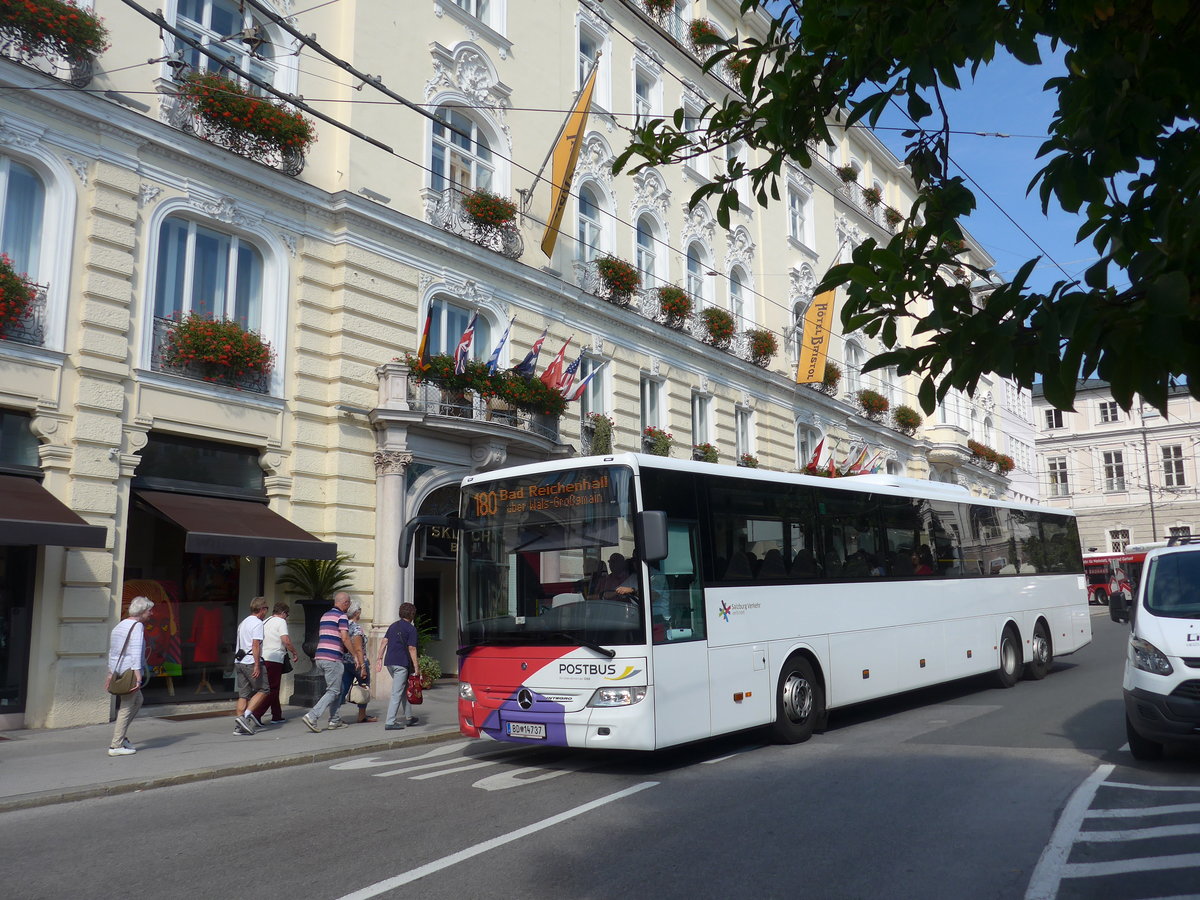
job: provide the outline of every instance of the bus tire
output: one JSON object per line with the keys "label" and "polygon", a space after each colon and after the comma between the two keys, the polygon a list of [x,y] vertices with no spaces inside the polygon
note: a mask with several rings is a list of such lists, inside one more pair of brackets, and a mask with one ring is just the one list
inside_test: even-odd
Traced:
{"label": "bus tire", "polygon": [[1107,606],[1109,602],[1107,590],[1099,588],[1094,592],[1094,596],[1096,603],[1102,606]]}
{"label": "bus tire", "polygon": [[1002,634],[999,650],[999,665],[995,674],[995,681],[1000,688],[1011,688],[1022,678],[1023,662],[1022,650],[1019,635],[1015,627],[1010,623],[1005,628]]}
{"label": "bus tire", "polygon": [[1025,677],[1031,680],[1040,680],[1048,674],[1053,661],[1053,648],[1050,633],[1044,621],[1039,619],[1035,626],[1032,638],[1029,662],[1025,665],[1024,672]]}
{"label": "bus tire", "polygon": [[776,743],[800,743],[809,739],[823,717],[825,704],[823,687],[817,679],[811,663],[804,656],[797,654],[788,658],[781,670],[777,692],[776,719],[772,727],[772,736]]}
{"label": "bus tire", "polygon": [[1162,758],[1164,750],[1163,744],[1151,740],[1137,733],[1127,713],[1126,720],[1127,741],[1132,755],[1138,761],[1155,761]]}

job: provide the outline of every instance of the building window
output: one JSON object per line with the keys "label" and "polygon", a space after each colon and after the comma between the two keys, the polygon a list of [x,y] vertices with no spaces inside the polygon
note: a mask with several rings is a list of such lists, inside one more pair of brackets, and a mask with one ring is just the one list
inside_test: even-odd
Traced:
{"label": "building window", "polygon": [[753,455],[752,419],[752,410],[740,407],[735,410],[735,449],[736,455],[739,461],[743,455]]}
{"label": "building window", "polygon": [[586,355],[582,356],[578,377],[579,381],[584,381],[589,376],[593,376],[587,381],[580,399],[581,411],[584,416],[588,413],[604,413],[608,410],[605,401],[604,379],[606,374],[603,370],[605,365],[605,361]]}
{"label": "building window", "polygon": [[1123,451],[1107,451],[1103,453],[1104,486],[1105,492],[1125,491],[1123,456]]}
{"label": "building window", "polygon": [[1046,429],[1054,429],[1064,427],[1063,422],[1063,415],[1061,410],[1055,409],[1045,409],[1045,425]]}
{"label": "building window", "polygon": [[644,127],[655,114],[659,105],[660,85],[659,79],[655,75],[637,65],[635,69],[634,84],[634,110],[635,116],[634,127]]}
{"label": "building window", "polygon": [[729,281],[729,289],[730,311],[734,319],[735,327],[739,332],[745,329],[746,323],[744,277],[740,267],[736,267],[730,272]]}
{"label": "building window", "polygon": [[706,274],[708,270],[707,255],[703,247],[697,243],[691,243],[687,249],[686,268],[686,289],[693,299],[693,302],[699,309],[710,302],[707,291]]}
{"label": "building window", "polygon": [[489,23],[491,0],[452,0],[455,4],[474,17],[485,23]]}
{"label": "building window", "polygon": [[[453,355],[475,311],[444,298],[436,298],[432,301],[429,345],[431,353]],[[484,317],[479,315],[475,322],[471,358],[476,360],[489,358],[492,350],[490,322]]]}
{"label": "building window", "polygon": [[187,219],[171,216],[163,220],[159,235],[155,289],[154,316],[161,318],[179,318],[191,312],[210,317],[234,319],[244,328],[255,331],[262,329],[263,256],[255,245],[239,237],[209,228]]}
{"label": "building window", "polygon": [[1108,533],[1109,544],[1111,552],[1120,553],[1124,552],[1130,542],[1130,534],[1128,529],[1111,529]]}
{"label": "building window", "polygon": [[635,258],[636,266],[640,272],[643,286],[649,288],[654,286],[656,282],[656,266],[658,245],[657,234],[657,229],[652,219],[646,215],[638,217],[636,225],[636,237]]}
{"label": "building window", "polygon": [[1161,447],[1164,478],[1163,484],[1167,487],[1182,487],[1186,485],[1182,445],[1171,445]]}
{"label": "building window", "polygon": [[711,409],[712,399],[710,395],[699,393],[692,393],[692,432],[693,446],[712,441],[711,420]]}
{"label": "building window", "polygon": [[592,187],[584,185],[579,192],[578,211],[577,245],[576,252],[577,258],[583,261],[591,261],[603,252],[603,231],[601,219],[601,206]]}
{"label": "building window", "polygon": [[845,373],[847,394],[852,397],[862,389],[862,382],[861,369],[863,362],[863,352],[860,346],[853,340],[846,343],[845,354],[846,371]]}
{"label": "building window", "polygon": [[0,223],[0,251],[7,255],[16,273],[24,274],[36,284],[41,280],[40,265],[43,218],[45,203],[45,187],[40,177],[30,168],[6,157],[0,157],[0,207],[3,211],[3,219]]}
{"label": "building window", "polygon": [[811,194],[796,185],[788,185],[788,233],[790,238],[808,246],[812,245],[813,239],[810,233],[811,219]]}
{"label": "building window", "polygon": [[656,378],[648,376],[641,376],[641,426],[642,432],[648,427],[663,427],[661,406],[662,382]]}
{"label": "building window", "polygon": [[1191,529],[1190,525],[1176,525],[1168,527],[1168,536],[1172,538],[1185,538],[1191,536]]}
{"label": "building window", "polygon": [[445,106],[437,109],[437,115],[454,129],[447,128],[437,122],[433,123],[433,139],[431,165],[431,187],[438,192],[453,187],[464,191],[477,190],[493,190],[495,170],[493,156],[488,139],[474,121],[458,108]]}
{"label": "building window", "polygon": [[[266,83],[274,85],[277,72],[276,49],[268,39],[269,35],[265,22],[255,20],[250,11],[235,0],[178,0],[175,27],[197,44],[221,58],[216,60],[189,44],[180,44],[184,60],[192,70],[216,72],[238,80],[237,75],[226,69],[225,62]],[[257,43],[249,43],[233,36],[248,30],[257,38]],[[261,92],[254,83],[244,83],[244,87],[253,92]]]}
{"label": "building window", "polygon": [[1119,421],[1119,405],[1114,401],[1106,401],[1098,403],[1099,411],[1099,421],[1102,423],[1114,423]]}
{"label": "building window", "polygon": [[581,91],[594,66],[596,66],[596,79],[591,101],[599,107],[607,109],[610,105],[609,73],[610,69],[611,50],[606,34],[599,29],[604,26],[596,19],[594,25],[586,22],[581,18],[578,22],[576,89]]}
{"label": "building window", "polygon": [[[683,123],[685,136],[698,148],[702,145],[705,135],[705,124],[700,112],[700,107],[686,100],[683,105],[684,113]],[[696,154],[686,159],[685,164],[701,177],[707,178],[709,173],[708,154],[700,153],[697,148]]]}
{"label": "building window", "polygon": [[820,441],[820,436],[818,431],[805,424],[797,424],[796,431],[796,439],[798,468],[802,470],[811,463],[819,464],[822,460],[814,460],[813,456]]}
{"label": "building window", "polygon": [[1047,460],[1049,474],[1050,496],[1055,497],[1069,496],[1069,487],[1066,457],[1052,457]]}

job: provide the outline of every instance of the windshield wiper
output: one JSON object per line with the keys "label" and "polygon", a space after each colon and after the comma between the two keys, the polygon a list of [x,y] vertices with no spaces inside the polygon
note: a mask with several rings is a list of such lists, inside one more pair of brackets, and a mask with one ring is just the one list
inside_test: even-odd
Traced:
{"label": "windshield wiper", "polygon": [[615,650],[607,649],[597,643],[583,639],[569,633],[560,631],[547,633],[545,637],[552,638],[562,638],[578,646],[584,647],[608,658],[614,658],[616,654]]}

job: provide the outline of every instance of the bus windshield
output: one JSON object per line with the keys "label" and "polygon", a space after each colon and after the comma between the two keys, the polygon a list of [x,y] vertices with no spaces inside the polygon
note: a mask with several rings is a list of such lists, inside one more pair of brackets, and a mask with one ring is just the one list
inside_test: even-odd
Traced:
{"label": "bus windshield", "polygon": [[634,560],[633,481],[631,469],[616,466],[583,468],[469,484],[464,489],[464,517],[472,523],[462,535],[461,574],[460,648],[465,649],[482,644],[565,645],[591,646],[644,644],[646,640],[640,569]]}

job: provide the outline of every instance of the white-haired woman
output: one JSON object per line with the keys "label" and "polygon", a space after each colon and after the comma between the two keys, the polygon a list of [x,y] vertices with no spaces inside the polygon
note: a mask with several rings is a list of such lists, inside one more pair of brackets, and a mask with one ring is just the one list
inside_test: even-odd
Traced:
{"label": "white-haired woman", "polygon": [[144,626],[154,606],[154,602],[143,596],[138,596],[131,601],[125,618],[115,626],[111,633],[108,660],[108,675],[105,682],[106,691],[113,678],[131,669],[135,671],[135,686],[129,694],[117,695],[117,714],[108,754],[113,757],[131,755],[137,752],[127,738],[127,731],[143,702],[141,689],[144,676],[144,661],[146,648]]}
{"label": "white-haired woman", "polygon": [[[342,689],[338,699],[338,709],[346,700],[351,686],[356,676],[361,684],[369,686],[370,674],[366,661],[366,634],[359,622],[361,614],[361,603],[357,600],[352,600],[346,614],[349,621],[349,640],[353,651],[343,653],[344,672]],[[366,711],[366,704],[357,704],[357,723],[369,723],[378,721],[377,717],[368,715]]]}

